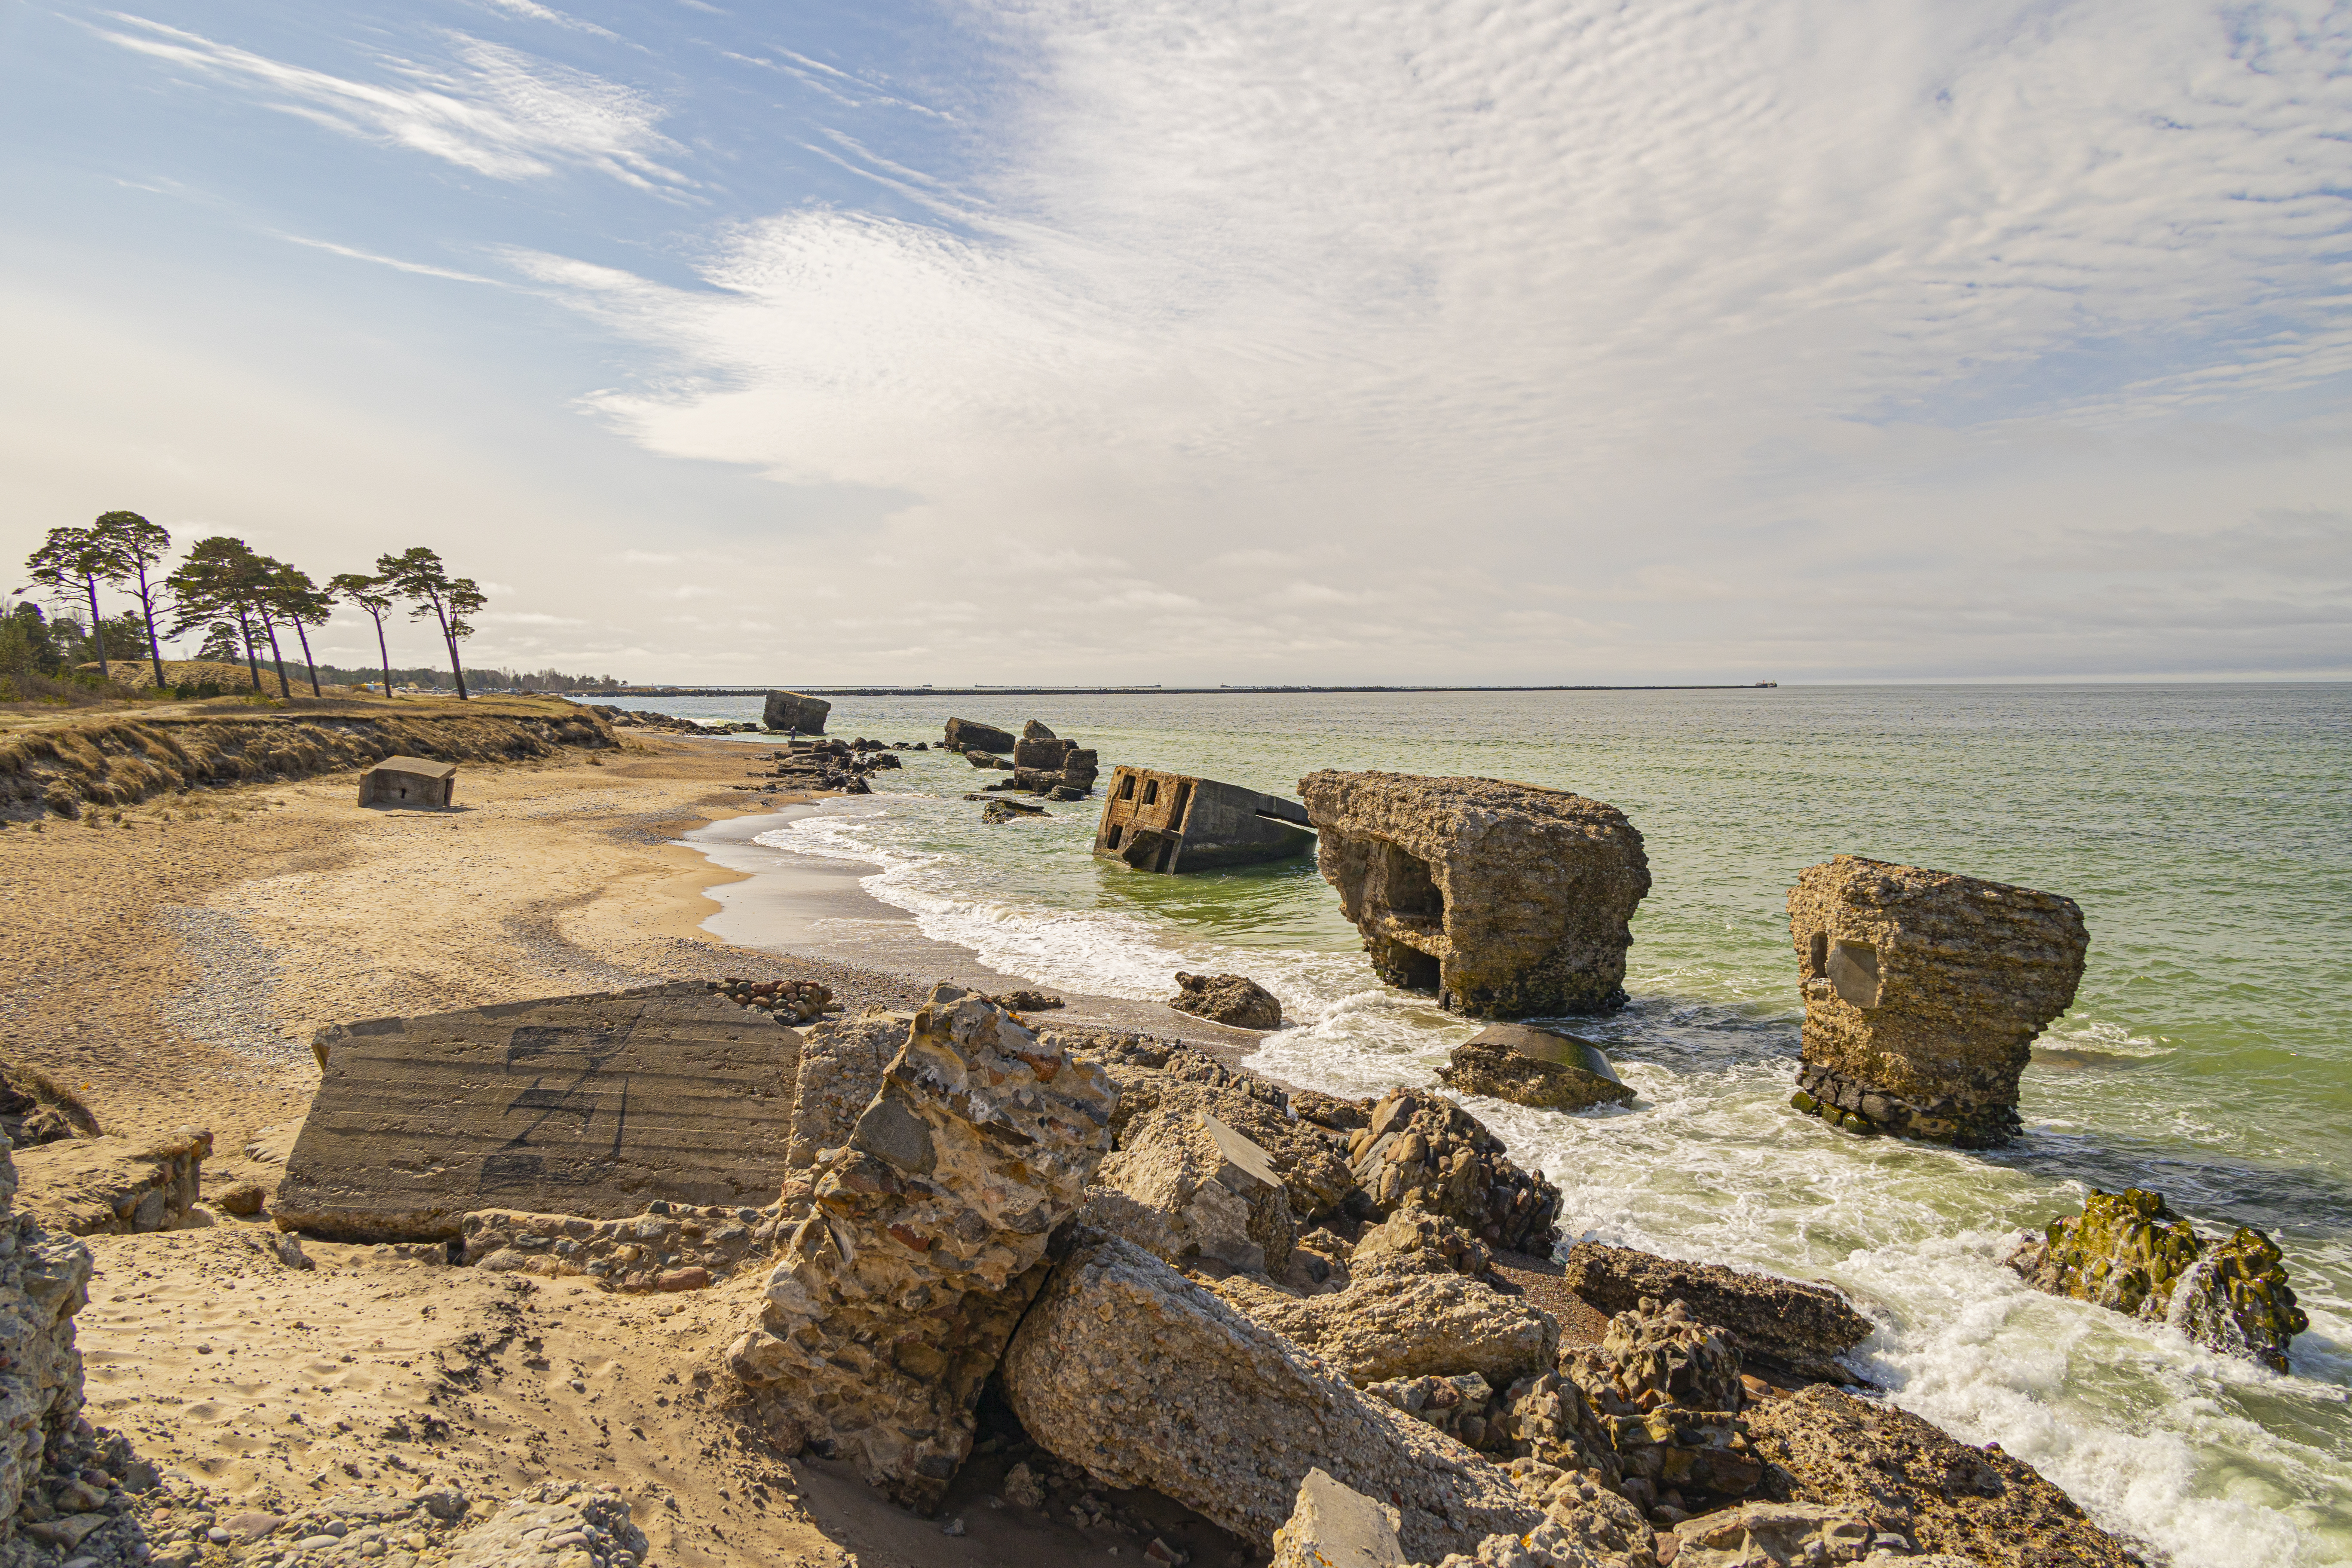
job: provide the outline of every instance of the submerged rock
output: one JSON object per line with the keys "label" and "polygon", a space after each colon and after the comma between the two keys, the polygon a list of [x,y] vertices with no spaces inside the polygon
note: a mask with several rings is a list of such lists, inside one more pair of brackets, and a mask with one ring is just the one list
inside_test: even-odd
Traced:
{"label": "submerged rock", "polygon": [[1606,1054],[1591,1043],[1559,1032],[1510,1023],[1494,1024],[1453,1052],[1446,1066],[1437,1070],[1440,1080],[1458,1093],[1483,1095],[1536,1108],[1574,1111],[1602,1104],[1630,1104],[1636,1096],[1618,1077]]}
{"label": "submerged rock", "polygon": [[1498,1468],[1326,1370],[1297,1347],[1129,1242],[1082,1240],[1030,1309],[1004,1359],[1003,1386],[1032,1439],[1110,1486],[1153,1488],[1255,1542],[1267,1542],[1293,1511],[1294,1495],[1310,1469],[1320,1468],[1343,1484],[1388,1500],[1398,1509],[1401,1545],[1416,1561],[1429,1562],[1500,1531],[1524,1533],[1540,1519]]}
{"label": "submerged rock", "polygon": [[2070,899],[2020,887],[1843,855],[1804,871],[1787,899],[1806,1010],[1796,1107],[1856,1131],[1885,1131],[1976,1149],[2006,1143],[2019,1131],[2018,1086],[2033,1038],[2071,1004],[2084,969],[2088,939],[2080,910]]}
{"label": "submerged rock", "polygon": [[1279,1029],[1283,1025],[1280,1003],[1270,992],[1248,978],[1235,974],[1199,975],[1179,972],[1176,975],[1180,992],[1166,1002],[1173,1009],[1233,1026],[1261,1031]]}
{"label": "submerged rock", "polygon": [[953,986],[940,985],[910,1021],[908,1037],[845,1146],[830,1152],[814,1188],[814,1209],[793,1232],[768,1281],[761,1318],[730,1351],[730,1361],[768,1427],[788,1449],[810,1441],[855,1459],[867,1478],[912,1507],[935,1509],[971,1445],[974,1405],[1011,1333],[1045,1275],[1042,1263],[1049,1233],[1074,1210],[1108,1142],[1115,1092],[1102,1070],[1036,1038],[1002,1010]]}
{"label": "submerged rock", "polygon": [[1737,1271],[1719,1265],[1699,1264],[1591,1242],[1580,1242],[1568,1254],[1564,1284],[1598,1310],[1612,1315],[1635,1309],[1643,1298],[1684,1302],[1695,1317],[1717,1328],[1745,1360],[1761,1361],[1804,1378],[1843,1383],[1853,1375],[1832,1359],[1866,1339],[1874,1326],[1832,1287]]}
{"label": "submerged rock", "polygon": [[996,754],[1010,754],[1016,744],[1013,735],[999,728],[960,718],[950,718],[945,725],[944,744],[949,750],[968,754],[974,752]]}
{"label": "submerged rock", "polygon": [[1631,915],[1652,884],[1641,836],[1615,807],[1565,792],[1493,780],[1327,771],[1307,774],[1298,784],[1310,824],[1320,835],[1318,867],[1341,895],[1343,912],[1360,929],[1375,970],[1392,985],[1436,992],[1442,1006],[1474,1016],[1508,1018],[1606,1010],[1621,1005]]}
{"label": "submerged rock", "polygon": [[2055,1218],[2040,1237],[2030,1237],[2005,1260],[2033,1287],[2051,1294],[2085,1300],[2147,1321],[2169,1322],[2199,1343],[2285,1371],[2290,1341],[2308,1328],[2308,1317],[2297,1304],[2278,1247],[2259,1231],[2242,1227],[2226,1242],[2203,1240],[2154,1193],[2135,1188],[2117,1194],[2093,1190],[2080,1216]]}

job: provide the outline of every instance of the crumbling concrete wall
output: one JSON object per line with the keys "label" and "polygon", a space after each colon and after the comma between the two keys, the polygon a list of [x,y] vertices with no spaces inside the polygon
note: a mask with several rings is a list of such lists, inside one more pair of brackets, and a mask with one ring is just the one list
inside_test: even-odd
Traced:
{"label": "crumbling concrete wall", "polygon": [[19,1175],[4,1142],[0,1143],[0,1541],[12,1534],[19,1504],[41,1468],[45,1444],[76,1417],[83,1405],[83,1374],[72,1319],[87,1302],[92,1260],[86,1245],[71,1237],[48,1235],[29,1215],[14,1212]]}
{"label": "crumbling concrete wall", "polygon": [[1299,781],[1309,820],[1320,835],[1319,868],[1340,893],[1345,915],[1359,927],[1376,972],[1391,985],[1436,992],[1442,1006],[1474,1016],[1512,1018],[1607,1010],[1621,1004],[1631,916],[1652,885],[1642,837],[1615,807],[1571,793],[1493,780],[1323,771]]}
{"label": "crumbling concrete wall", "polygon": [[16,1152],[16,1159],[26,1193],[20,1205],[47,1229],[79,1236],[162,1231],[184,1224],[200,1193],[202,1163],[212,1152],[211,1132],[184,1126],[164,1137],[142,1141],[110,1136],[57,1142]]}
{"label": "crumbling concrete wall", "polygon": [[732,1346],[729,1360],[771,1429],[788,1448],[809,1443],[854,1459],[867,1478],[912,1507],[935,1510],[971,1447],[979,1393],[1043,1279],[1047,1236],[1076,1209],[1087,1181],[1109,1146],[1116,1092],[1104,1070],[1038,1038],[984,998],[942,984],[910,1022],[908,1040],[848,1141],[820,1170],[812,1211],[794,1231],[769,1279],[761,1321]]}
{"label": "crumbling concrete wall", "polygon": [[2070,1005],[2084,969],[2088,940],[2080,910],[2071,899],[2034,889],[1848,856],[1803,871],[1787,900],[1806,1009],[1797,1105],[1855,1131],[1891,1132],[1975,1149],[2004,1143],[2019,1131],[2018,1087],[2034,1037]]}

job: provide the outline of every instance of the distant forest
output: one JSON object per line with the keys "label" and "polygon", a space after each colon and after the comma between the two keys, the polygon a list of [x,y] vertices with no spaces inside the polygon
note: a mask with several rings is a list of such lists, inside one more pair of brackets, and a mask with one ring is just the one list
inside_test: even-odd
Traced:
{"label": "distant forest", "polygon": [[[562,674],[551,668],[535,672],[477,667],[466,669],[467,689],[479,691],[534,692],[576,691],[615,692],[629,683],[614,677]],[[425,689],[452,689],[453,684],[449,670],[421,667],[413,668],[394,668],[389,673],[394,686],[410,685]],[[315,667],[321,681],[341,684],[378,684],[384,679],[383,670],[372,668],[350,668],[323,664]]]}

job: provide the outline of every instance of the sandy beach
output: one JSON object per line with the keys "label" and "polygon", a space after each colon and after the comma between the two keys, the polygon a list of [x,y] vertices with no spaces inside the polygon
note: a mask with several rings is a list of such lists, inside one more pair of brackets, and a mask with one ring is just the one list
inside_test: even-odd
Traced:
{"label": "sandy beach", "polygon": [[[0,834],[8,889],[0,926],[16,959],[0,1000],[0,1053],[76,1090],[109,1132],[136,1137],[193,1124],[215,1134],[203,1185],[273,1184],[319,1081],[309,1037],[325,1025],[692,977],[817,978],[851,1013],[915,1003],[935,979],[1011,984],[862,892],[856,866],[786,855],[750,842],[793,798],[767,796],[745,815],[743,744],[631,737],[618,752],[464,770],[453,810],[414,812],[357,808],[352,774],[207,790]],[[89,1238],[98,1268],[79,1326],[92,1420],[131,1434],[144,1454],[200,1479],[225,1505],[278,1510],[353,1486],[450,1479],[476,1495],[506,1496],[549,1477],[606,1480],[622,1488],[665,1563],[912,1563],[939,1561],[940,1525],[893,1508],[836,1466],[783,1459],[716,1406],[725,1345],[756,1312],[757,1273],[683,1297],[642,1298],[419,1263],[361,1247],[307,1241],[314,1270],[290,1271],[253,1244],[268,1225],[215,1215],[202,1229]],[[982,1456],[966,1469],[947,1513],[969,1521],[955,1560],[991,1565],[1097,1559],[1121,1538],[989,1505],[1003,1467]],[[1074,997],[1064,1017],[1186,1035],[1238,1056],[1255,1038],[1136,1002]]]}

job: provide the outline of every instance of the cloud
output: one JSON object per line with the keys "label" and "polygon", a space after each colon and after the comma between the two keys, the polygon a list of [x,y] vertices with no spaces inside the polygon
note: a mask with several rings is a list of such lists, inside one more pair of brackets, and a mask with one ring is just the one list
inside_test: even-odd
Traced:
{"label": "cloud", "polygon": [[416,151],[495,178],[512,181],[548,175],[562,165],[586,168],[643,189],[674,189],[693,184],[662,161],[681,151],[656,129],[664,111],[646,95],[601,78],[460,34],[448,35],[452,58],[436,66],[386,57],[381,62],[386,80],[364,82],[278,60],[142,17],[115,13],[128,31],[101,31],[101,36],[128,49],[236,85],[267,105],[352,136]]}
{"label": "cloud", "polygon": [[[1137,632],[1199,658],[1280,626],[1293,648],[1349,646],[1402,661],[1479,658],[1499,611],[1555,590],[1622,619],[1561,623],[1530,660],[1716,658],[1780,615],[1836,618],[1811,582],[2004,601],[2062,521],[2094,542],[2139,525],[2201,537],[2259,497],[2164,479],[2183,450],[2132,464],[2134,432],[2255,426],[2351,371],[2352,19],[2315,1],[2237,6],[2011,0],[1970,8],[1841,0],[1514,0],[1372,4],[1340,26],[1307,0],[1260,0],[1210,11],[1161,0],[1110,7],[1049,2],[974,16],[1026,69],[993,106],[985,161],[930,178],[841,132],[826,142],[928,215],[802,206],[719,234],[691,289],[541,253],[509,253],[524,275],[644,349],[642,377],[588,401],[656,452],[751,466],[778,480],[913,492],[869,552],[973,584],[1034,584],[1068,595],[1072,657]],[[2297,459],[2240,455],[2279,503],[2297,504],[2315,479]],[[1108,536],[1145,564],[1087,569],[1052,552]],[[1919,648],[1993,647],[1948,614]],[[1419,628],[1371,640],[1356,623],[1372,603]],[[2090,629],[2041,601],[2053,650]],[[1822,659],[1884,655],[1855,635]],[[1008,534],[1044,552],[1016,569]]]}
{"label": "cloud", "polygon": [[278,237],[293,243],[347,258],[362,260],[415,274],[504,287],[499,280],[478,275],[422,263],[404,260],[337,244],[291,234],[282,234]]}
{"label": "cloud", "polygon": [[487,7],[527,19],[542,22],[572,30],[582,31],[609,39],[617,39],[618,36],[601,26],[553,10],[532,0],[478,0]]}

